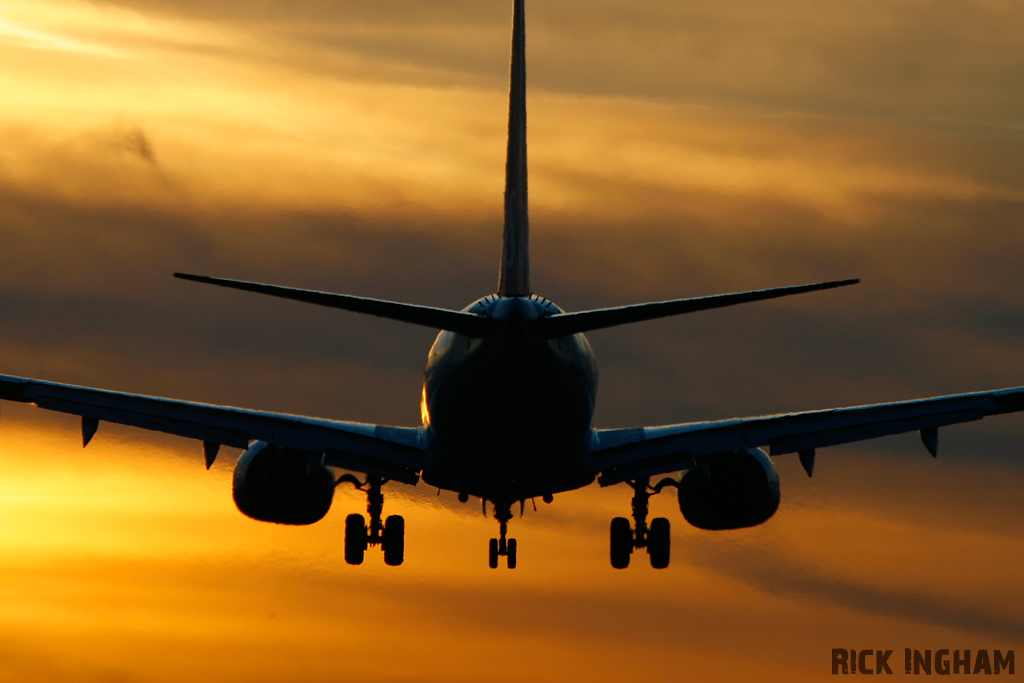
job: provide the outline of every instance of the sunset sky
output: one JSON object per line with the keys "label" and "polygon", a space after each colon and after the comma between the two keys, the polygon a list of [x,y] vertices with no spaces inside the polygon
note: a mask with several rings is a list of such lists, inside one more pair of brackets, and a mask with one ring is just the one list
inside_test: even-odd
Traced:
{"label": "sunset sky", "polygon": [[[1024,414],[943,430],[935,462],[913,434],[820,451],[813,480],[791,455],[778,458],[783,502],[772,521],[751,530],[706,533],[686,525],[671,493],[652,499],[653,513],[672,519],[673,565],[653,571],[641,554],[625,572],[608,566],[608,522],[630,511],[627,486],[569,492],[511,522],[520,557],[516,571],[487,569],[486,549],[498,525],[448,492],[389,486],[385,512],[407,516],[407,563],[392,569],[373,551],[359,568],[343,563],[343,518],[365,504],[343,487],[324,522],[291,529],[245,519],[231,501],[232,452],[206,473],[199,443],[107,425],[83,452],[76,419],[5,403],[0,414],[0,680],[140,683],[190,680],[427,682],[824,680],[833,647],[894,649],[893,670],[902,673],[902,648],[1024,649]],[[500,244],[511,2],[300,0],[0,0],[0,373],[162,396],[366,422],[414,426],[431,330],[171,279],[182,271],[457,308],[495,290]],[[526,1],[533,287],[568,310],[856,277],[858,286],[591,333],[602,375],[596,427],[638,426],[840,406],[1024,385],[1024,5],[1006,0],[721,1]]]}

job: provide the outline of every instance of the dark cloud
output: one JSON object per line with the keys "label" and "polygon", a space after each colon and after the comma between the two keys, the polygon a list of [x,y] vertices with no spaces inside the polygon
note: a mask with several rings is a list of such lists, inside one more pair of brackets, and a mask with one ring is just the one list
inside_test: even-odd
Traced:
{"label": "dark cloud", "polygon": [[[1016,347],[1024,308],[1016,282],[1021,243],[1013,237],[1024,210],[1014,203],[971,202],[907,203],[888,213],[915,218],[898,229],[837,230],[814,215],[780,205],[767,211],[751,200],[743,228],[707,226],[680,216],[681,227],[649,222],[632,226],[628,237],[617,224],[588,222],[585,227],[567,217],[538,215],[534,221],[534,282],[538,291],[573,309],[856,276],[865,278],[856,288],[593,333],[603,373],[599,420],[604,425],[655,423],[888,400],[1021,383],[1024,360],[996,350]],[[53,378],[110,385],[88,368],[126,366],[133,385],[115,388],[182,395],[190,381],[217,394],[188,397],[251,404],[250,393],[261,397],[256,407],[338,414],[370,400],[377,409],[404,398],[409,409],[384,408],[375,420],[413,419],[420,372],[433,332],[399,324],[172,280],[169,273],[180,270],[458,308],[494,289],[498,223],[459,223],[458,216],[424,217],[418,226],[342,213],[268,211],[171,213],[158,208],[97,207],[7,191],[0,202],[9,261],[0,279],[7,357],[18,362],[4,371],[48,375],[46,358],[72,353],[83,362],[78,375]],[[354,395],[314,367],[373,367],[405,387],[399,396]],[[959,214],[958,227],[932,229],[932,218],[946,223]],[[315,386],[294,386],[295,374],[308,376]],[[195,368],[195,372],[166,372],[172,366]],[[146,388],[146,377],[165,378]],[[106,360],[86,362],[87,353]],[[375,419],[364,408],[358,418]]]}
{"label": "dark cloud", "polygon": [[136,125],[124,124],[112,131],[109,137],[109,143],[112,148],[137,157],[149,164],[157,166],[155,153],[151,142],[143,129]]}

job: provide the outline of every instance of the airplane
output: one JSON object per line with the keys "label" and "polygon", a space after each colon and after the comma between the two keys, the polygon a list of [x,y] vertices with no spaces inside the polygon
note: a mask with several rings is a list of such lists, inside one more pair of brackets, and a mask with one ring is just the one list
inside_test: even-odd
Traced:
{"label": "airplane", "polygon": [[757,526],[773,516],[780,502],[779,476],[771,457],[795,453],[809,477],[819,448],[917,430],[927,451],[937,456],[938,428],[1024,409],[1024,387],[852,407],[650,427],[599,430],[592,427],[598,376],[593,351],[584,333],[597,329],[856,284],[850,279],[568,313],[530,288],[526,137],[525,0],[514,0],[502,251],[497,292],[478,299],[460,311],[369,298],[180,273],[174,277],[376,316],[440,330],[428,354],[421,397],[421,426],[407,427],[345,422],[116,392],[0,374],[0,398],[81,417],[83,448],[105,421],[201,440],[208,470],[223,446],[243,449],[233,473],[233,498],[239,510],[252,519],[299,526],[317,522],[329,512],[336,487],[347,483],[366,494],[368,513],[347,515],[343,551],[347,564],[362,564],[368,546],[380,546],[386,565],[402,565],[405,554],[405,520],[398,514],[383,518],[384,484],[425,484],[457,493],[461,503],[477,497],[499,523],[499,535],[489,541],[489,567],[517,565],[517,541],[507,535],[514,505],[539,497],[550,504],[555,494],[598,483],[603,486],[625,483],[633,490],[631,519],[616,517],[610,523],[610,560],[613,568],[626,569],[635,550],[646,550],[653,568],[666,568],[670,559],[670,521],[662,517],[647,522],[649,497],[674,487],[683,519],[700,529],[721,530]]}

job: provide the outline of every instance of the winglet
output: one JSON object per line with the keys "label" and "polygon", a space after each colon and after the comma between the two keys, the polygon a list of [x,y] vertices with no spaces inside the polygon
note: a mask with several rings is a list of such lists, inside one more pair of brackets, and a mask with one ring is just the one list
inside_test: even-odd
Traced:
{"label": "winglet", "polygon": [[529,270],[526,114],[525,17],[524,0],[514,0],[512,47],[510,74],[510,86],[504,217],[503,249],[499,275],[498,294],[504,297],[524,297],[530,295]]}

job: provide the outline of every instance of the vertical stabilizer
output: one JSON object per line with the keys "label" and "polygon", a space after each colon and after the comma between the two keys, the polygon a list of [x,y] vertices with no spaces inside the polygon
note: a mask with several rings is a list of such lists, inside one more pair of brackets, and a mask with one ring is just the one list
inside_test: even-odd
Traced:
{"label": "vertical stabilizer", "polygon": [[524,9],[524,0],[514,0],[507,154],[504,205],[504,229],[503,248],[499,279],[498,294],[505,297],[530,296],[529,275],[526,124],[526,87]]}

